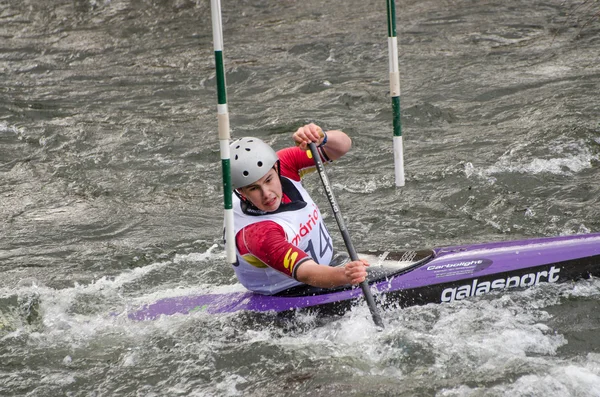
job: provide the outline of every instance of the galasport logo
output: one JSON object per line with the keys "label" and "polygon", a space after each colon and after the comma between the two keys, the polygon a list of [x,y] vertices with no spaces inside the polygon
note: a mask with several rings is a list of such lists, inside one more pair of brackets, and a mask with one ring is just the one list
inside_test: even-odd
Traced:
{"label": "galasport logo", "polygon": [[291,242],[293,245],[298,246],[301,238],[309,234],[312,230],[315,225],[316,225],[319,218],[319,212],[317,206],[313,202],[314,211],[308,215],[308,220],[304,223],[299,224],[299,231],[294,237]]}
{"label": "galasport logo", "polygon": [[458,287],[444,289],[441,294],[441,302],[451,302],[469,297],[482,295],[491,291],[509,288],[526,287],[537,285],[542,282],[554,283],[559,280],[560,267],[553,266],[547,271],[545,270],[534,273],[530,273],[519,276],[500,278],[490,281],[479,282],[478,279],[474,279],[472,283],[463,285]]}

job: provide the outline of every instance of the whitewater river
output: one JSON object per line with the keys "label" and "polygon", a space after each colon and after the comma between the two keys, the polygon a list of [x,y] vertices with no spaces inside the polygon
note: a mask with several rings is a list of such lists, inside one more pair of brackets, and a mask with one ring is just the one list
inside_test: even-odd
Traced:
{"label": "whitewater river", "polygon": [[[209,1],[201,0],[0,0],[0,396],[458,396],[600,396],[600,279],[544,286],[447,304],[409,307],[382,312],[386,328],[378,333],[363,303],[342,318],[320,318],[306,313],[284,324],[248,314],[171,316],[148,322],[132,322],[123,313],[166,296],[242,290],[225,259],[221,238],[222,200],[216,109],[217,101]],[[394,186],[385,0],[240,0],[223,2],[224,50],[233,137],[260,136],[278,149],[291,144],[291,133],[306,121],[346,131],[353,139],[353,150],[328,171],[356,249],[402,249],[600,232],[600,7],[598,1],[524,0],[397,0],[406,176],[406,187]],[[338,247],[343,247],[318,178],[313,174],[305,184],[323,210]]]}

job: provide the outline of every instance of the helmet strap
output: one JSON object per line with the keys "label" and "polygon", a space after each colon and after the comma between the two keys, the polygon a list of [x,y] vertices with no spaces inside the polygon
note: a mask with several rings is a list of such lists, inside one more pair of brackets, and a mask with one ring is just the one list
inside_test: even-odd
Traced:
{"label": "helmet strap", "polygon": [[234,194],[242,201],[247,201],[247,200],[237,189],[233,189]]}
{"label": "helmet strap", "polygon": [[278,174],[279,179],[281,180],[280,162],[280,160],[277,160],[275,164],[274,163],[273,168],[275,168]]}

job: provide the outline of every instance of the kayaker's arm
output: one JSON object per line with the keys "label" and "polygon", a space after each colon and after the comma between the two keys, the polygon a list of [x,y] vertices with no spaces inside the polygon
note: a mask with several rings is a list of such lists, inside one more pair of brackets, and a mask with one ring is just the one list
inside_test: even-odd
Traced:
{"label": "kayaker's arm", "polygon": [[312,260],[308,260],[298,264],[295,273],[295,278],[301,282],[312,286],[324,288],[330,288],[350,284],[356,285],[364,281],[367,275],[365,267],[370,265],[364,260],[353,261],[348,263],[344,266],[337,267],[333,267],[321,265]]}
{"label": "kayaker's arm", "polygon": [[367,262],[362,260],[350,262],[344,266],[334,267],[319,264],[299,248],[289,243],[286,239],[285,232],[281,226],[272,221],[264,221],[246,226],[236,236],[236,243],[238,251],[243,258],[250,263],[260,266],[269,266],[303,283],[313,286],[324,288],[329,288],[351,284],[357,285],[365,279]]}
{"label": "kayaker's arm", "polygon": [[328,138],[327,142],[321,149],[330,160],[336,160],[346,154],[351,148],[352,142],[348,135],[341,131],[337,130],[327,131]]}

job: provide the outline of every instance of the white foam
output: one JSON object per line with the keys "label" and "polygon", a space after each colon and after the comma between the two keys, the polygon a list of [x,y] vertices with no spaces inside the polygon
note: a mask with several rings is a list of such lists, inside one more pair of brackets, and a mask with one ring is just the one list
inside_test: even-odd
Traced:
{"label": "white foam", "polygon": [[61,386],[67,386],[76,382],[75,378],[71,375],[55,374],[47,374],[40,379],[40,384],[47,384]]}
{"label": "white foam", "polygon": [[18,135],[22,135],[23,134],[23,130],[14,126],[8,124],[0,121],[0,133],[13,133]]}
{"label": "white foam", "polygon": [[176,254],[173,260],[174,263],[180,263],[184,261],[200,262],[210,258],[215,255],[214,252],[218,245],[214,243],[206,252],[200,253]]}
{"label": "white foam", "polygon": [[553,156],[547,158],[531,157],[530,150],[526,144],[517,144],[501,156],[495,164],[486,168],[477,168],[470,162],[466,163],[464,167],[464,172],[467,178],[474,176],[486,179],[495,174],[508,173],[535,174],[547,173],[559,175],[571,175],[592,167],[592,162],[600,160],[600,156],[592,153],[584,140],[573,142],[552,142],[547,151]]}
{"label": "white foam", "polygon": [[224,380],[218,383],[216,387],[219,396],[241,396],[245,394],[241,391],[237,389],[237,385],[241,383],[247,383],[248,380],[242,376],[235,374],[227,374]]}
{"label": "white foam", "polygon": [[[39,284],[34,280],[28,280],[15,288],[0,288],[0,297],[10,297],[17,295],[21,303],[27,305],[28,300],[35,301],[34,305],[39,305],[40,320],[31,325],[6,319],[6,329],[14,331],[2,336],[2,340],[15,338],[25,332],[35,336],[36,343],[44,345],[53,345],[58,341],[71,343],[77,345],[91,339],[100,332],[110,331],[117,323],[127,331],[135,334],[149,332],[142,328],[130,326],[127,317],[127,306],[138,306],[144,303],[151,303],[166,297],[197,295],[201,293],[224,293],[246,291],[240,284],[218,286],[208,285],[198,285],[188,288],[173,288],[163,289],[141,296],[126,298],[122,296],[122,288],[129,284],[133,284],[150,273],[158,271],[173,264],[175,261],[162,261],[125,271],[116,276],[104,276],[88,284],[75,284],[73,288],[55,289]],[[88,298],[102,302],[107,306],[106,312],[85,314],[73,313],[73,308],[78,306]],[[218,245],[214,245],[204,252],[176,256],[176,260],[199,261],[214,259],[223,253],[213,253]],[[122,312],[123,315],[110,315],[111,311]],[[166,328],[173,327],[173,319]],[[160,320],[154,324],[160,327]],[[112,310],[107,307],[114,306]]]}
{"label": "white foam", "polygon": [[537,397],[558,397],[578,395],[585,396],[600,396],[600,376],[597,374],[582,366],[571,364],[559,363],[555,366],[547,369],[550,365],[546,366],[542,373],[525,375],[519,378],[514,383],[498,385],[491,388],[490,392],[497,392],[503,395]]}
{"label": "white foam", "polygon": [[584,153],[580,153],[571,157],[546,159],[536,158],[529,160],[529,162],[519,163],[513,162],[509,160],[502,159],[495,165],[488,168],[486,173],[493,174],[508,172],[533,174],[548,173],[560,175],[567,175],[571,173],[577,173],[592,167],[592,160],[598,157],[593,156],[588,152]]}
{"label": "white foam", "polygon": [[536,67],[528,68],[527,73],[531,74],[540,75],[551,77],[563,76],[569,73],[573,69],[567,66],[551,65],[540,65]]}

